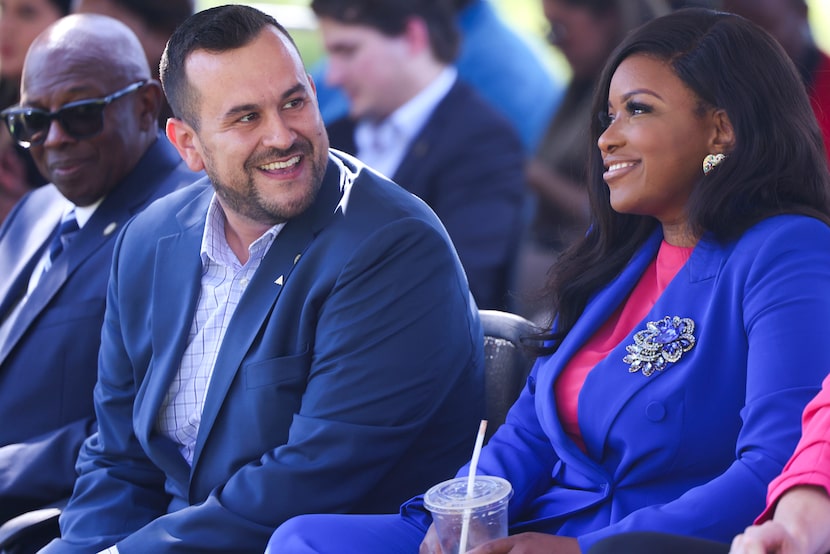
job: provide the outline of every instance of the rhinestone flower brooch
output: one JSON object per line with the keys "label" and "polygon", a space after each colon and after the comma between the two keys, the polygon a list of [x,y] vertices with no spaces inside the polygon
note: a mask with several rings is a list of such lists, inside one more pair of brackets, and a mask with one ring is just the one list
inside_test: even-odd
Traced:
{"label": "rhinestone flower brooch", "polygon": [[627,355],[623,358],[623,362],[629,365],[629,372],[634,373],[641,371],[644,376],[648,377],[652,375],[654,371],[664,371],[670,363],[677,362],[684,353],[692,349],[695,344],[694,330],[695,325],[692,319],[675,316],[667,316],[660,320],[648,323],[646,329],[634,333],[634,344],[626,347]]}

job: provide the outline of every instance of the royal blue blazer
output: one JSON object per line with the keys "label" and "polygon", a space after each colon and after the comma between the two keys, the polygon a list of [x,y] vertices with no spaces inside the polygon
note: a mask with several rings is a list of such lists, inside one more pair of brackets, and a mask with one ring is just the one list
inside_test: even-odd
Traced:
{"label": "royal blue blazer", "polygon": [[95,397],[99,428],[81,449],[75,491],[61,518],[62,539],[47,546],[45,552],[95,552],[116,543],[120,552],[262,552],[273,530],[290,516],[312,512],[384,512],[436,481],[450,477],[469,455],[483,410],[483,344],[481,327],[460,262],[443,227],[425,204],[390,181],[364,169],[357,160],[332,152],[322,186],[313,205],[282,228],[241,298],[224,337],[205,400],[192,466],[187,464],[173,441],[157,431],[157,415],[184,353],[200,289],[202,270],[200,250],[206,215],[213,191],[199,184],[157,202],[133,220],[120,235],[114,254]]}
{"label": "royal blue blazer", "polygon": [[[776,216],[757,224],[736,241],[721,244],[705,236],[650,311],[625,340],[589,373],[578,398],[578,422],[588,452],[582,451],[562,430],[553,393],[554,383],[568,361],[625,300],[656,253],[663,235],[657,230],[617,278],[594,296],[556,353],[538,360],[520,397],[480,456],[479,471],[504,477],[512,483],[515,492],[509,507],[510,532],[537,531],[577,537],[584,553],[598,540],[618,532],[653,530],[727,541],[745,528],[764,507],[767,484],[780,472],[799,439],[801,410],[817,392],[830,367],[826,325],[830,324],[830,228],[817,220],[801,216]],[[633,334],[668,316],[692,319],[694,346],[674,362],[646,377],[642,369],[632,373],[625,346],[635,344]],[[419,498],[404,507],[404,513],[418,514]]]}
{"label": "royal blue blazer", "polygon": [[[0,342],[0,522],[20,513],[69,496],[75,479],[74,463],[81,444],[94,427],[92,393],[97,373],[97,361],[111,256],[117,233],[129,219],[155,199],[195,181],[202,176],[188,170],[175,149],[162,134],[157,139],[130,173],[111,191],[86,224],[41,280],[11,326],[5,340]],[[8,316],[25,292],[32,272],[56,230],[67,202],[52,184],[33,190],[19,202],[0,228],[0,322]]]}

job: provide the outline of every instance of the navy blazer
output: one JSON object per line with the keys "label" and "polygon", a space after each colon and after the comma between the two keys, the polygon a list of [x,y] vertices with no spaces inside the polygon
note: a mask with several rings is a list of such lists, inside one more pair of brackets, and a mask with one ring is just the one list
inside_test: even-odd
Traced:
{"label": "navy blazer", "polygon": [[61,518],[62,540],[49,544],[44,552],[96,551],[117,542],[119,552],[262,552],[274,528],[293,515],[315,512],[382,512],[394,509],[404,499],[453,474],[469,455],[483,410],[483,344],[481,328],[461,266],[443,226],[423,202],[346,156],[332,151],[323,184],[312,207],[286,224],[265,256],[235,310],[218,355],[201,418],[192,467],[187,464],[173,441],[157,431],[157,416],[172,380],[180,368],[201,286],[200,244],[212,192],[198,185],[173,194],[146,209],[123,230],[115,249],[95,397],[100,430],[83,445],[78,463],[79,475],[73,495]]}
{"label": "navy blazer", "polygon": [[[655,255],[663,235],[658,230],[614,281],[595,295],[556,353],[538,360],[518,401],[482,452],[478,468],[483,473],[505,476],[515,488],[509,511],[511,534],[531,530],[577,537],[584,553],[599,539],[625,531],[661,531],[728,542],[764,509],[767,484],[781,471],[800,437],[802,409],[818,391],[830,368],[826,326],[830,320],[830,228],[815,219],[799,216],[778,216],[759,223],[735,241],[723,244],[704,237],[646,316],[615,349],[589,372],[578,398],[578,422],[588,452],[584,452],[563,432],[553,392],[556,380],[573,355],[623,303]],[[676,361],[646,377],[642,370],[633,372],[624,358],[635,333],[669,315],[693,320],[695,344]]]}
{"label": "navy blazer", "polygon": [[[504,309],[522,227],[522,211],[525,193],[524,156],[521,144],[514,128],[469,86],[459,79],[437,106],[424,126],[410,144],[404,158],[392,177],[394,181],[426,202],[443,222],[456,248],[470,282],[470,288],[479,307],[483,309]],[[347,118],[336,121],[327,127],[332,147],[356,154],[354,139],[355,122]]]}
{"label": "navy blazer", "polygon": [[[80,445],[94,427],[92,393],[97,373],[97,360],[105,303],[107,278],[117,231],[135,214],[155,199],[196,180],[200,176],[188,170],[168,140],[161,134],[132,171],[105,199],[65,251],[55,261],[19,312],[0,348],[0,521],[70,495],[75,477],[74,465]],[[31,191],[18,203],[0,229],[0,320],[7,317],[26,290],[31,273],[55,233],[67,201],[52,184]]]}

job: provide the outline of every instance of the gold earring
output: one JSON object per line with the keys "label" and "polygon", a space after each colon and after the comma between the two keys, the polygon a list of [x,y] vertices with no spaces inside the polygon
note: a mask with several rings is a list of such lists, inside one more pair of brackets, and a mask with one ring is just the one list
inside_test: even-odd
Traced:
{"label": "gold earring", "polygon": [[703,161],[703,170],[705,176],[713,169],[726,159],[725,155],[721,153],[716,154],[710,154],[706,156]]}

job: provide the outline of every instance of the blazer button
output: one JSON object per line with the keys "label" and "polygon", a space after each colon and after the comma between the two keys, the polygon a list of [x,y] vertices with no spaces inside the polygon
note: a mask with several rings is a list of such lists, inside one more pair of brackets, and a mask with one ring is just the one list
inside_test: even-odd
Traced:
{"label": "blazer button", "polygon": [[664,419],[666,415],[666,410],[663,404],[657,401],[653,401],[646,406],[646,416],[650,421],[654,422],[658,422]]}

